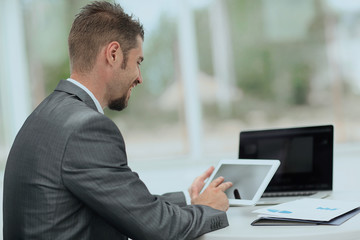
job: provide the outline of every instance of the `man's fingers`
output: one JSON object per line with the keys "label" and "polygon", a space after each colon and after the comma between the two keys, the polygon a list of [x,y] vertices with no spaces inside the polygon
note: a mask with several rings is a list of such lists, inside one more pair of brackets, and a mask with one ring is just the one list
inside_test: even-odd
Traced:
{"label": "man's fingers", "polygon": [[201,181],[205,181],[208,177],[209,178],[212,173],[213,172],[215,168],[212,166],[208,168],[204,173],[199,176],[199,178]]}
{"label": "man's fingers", "polygon": [[211,166],[203,173],[200,176],[196,177],[192,184],[189,188],[188,191],[192,199],[197,197],[199,194],[201,190],[204,186],[205,184],[205,180],[210,177],[215,168],[212,166]]}
{"label": "man's fingers", "polygon": [[211,186],[216,188],[217,187],[222,183],[223,183],[224,179],[224,177],[219,177],[217,178],[210,183]]}
{"label": "man's fingers", "polygon": [[233,185],[231,182],[223,182],[223,183],[219,185],[219,188],[224,192],[228,189]]}
{"label": "man's fingers", "polygon": [[230,182],[224,182],[224,177],[219,177],[214,180],[213,181],[210,185],[211,186],[215,188],[218,187],[223,191],[225,191],[232,186],[232,183]]}

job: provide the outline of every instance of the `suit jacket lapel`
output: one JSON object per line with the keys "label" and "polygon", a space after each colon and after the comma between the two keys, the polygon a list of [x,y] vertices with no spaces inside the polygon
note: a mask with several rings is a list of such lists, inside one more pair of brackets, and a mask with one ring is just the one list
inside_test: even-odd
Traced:
{"label": "suit jacket lapel", "polygon": [[74,84],[66,80],[61,80],[54,91],[59,91],[64,92],[77,96],[77,97],[91,108],[97,111],[96,105],[89,95],[82,89]]}

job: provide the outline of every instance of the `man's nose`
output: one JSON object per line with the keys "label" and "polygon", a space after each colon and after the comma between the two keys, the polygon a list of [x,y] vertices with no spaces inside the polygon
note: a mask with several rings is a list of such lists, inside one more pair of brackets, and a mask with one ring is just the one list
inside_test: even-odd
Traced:
{"label": "man's nose", "polygon": [[140,85],[143,81],[142,76],[141,74],[141,71],[139,68],[139,74],[137,79]]}

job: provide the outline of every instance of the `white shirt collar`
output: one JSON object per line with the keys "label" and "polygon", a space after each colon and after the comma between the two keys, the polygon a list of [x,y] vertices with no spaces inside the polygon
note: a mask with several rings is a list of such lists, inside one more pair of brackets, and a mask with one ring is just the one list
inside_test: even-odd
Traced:
{"label": "white shirt collar", "polygon": [[69,78],[66,80],[69,81],[76,85],[82,89],[91,97],[95,104],[97,108],[98,112],[102,113],[103,115],[104,113],[104,112],[99,102],[90,90],[83,85],[77,81],[73,79]]}

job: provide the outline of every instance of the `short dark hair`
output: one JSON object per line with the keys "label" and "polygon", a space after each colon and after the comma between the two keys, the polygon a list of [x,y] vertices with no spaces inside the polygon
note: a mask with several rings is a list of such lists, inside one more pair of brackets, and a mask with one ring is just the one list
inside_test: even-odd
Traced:
{"label": "short dark hair", "polygon": [[107,44],[113,41],[119,42],[124,57],[124,61],[122,67],[126,67],[128,52],[133,48],[137,47],[137,37],[140,36],[144,41],[144,32],[142,24],[131,15],[126,14],[123,9],[119,4],[102,1],[96,1],[83,7],[76,17],[72,25],[68,39],[70,63],[72,69],[82,72],[90,71],[93,67],[97,56],[101,48]]}

